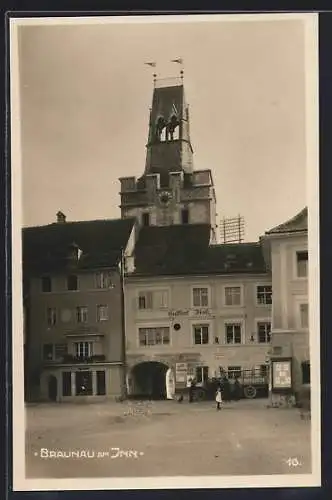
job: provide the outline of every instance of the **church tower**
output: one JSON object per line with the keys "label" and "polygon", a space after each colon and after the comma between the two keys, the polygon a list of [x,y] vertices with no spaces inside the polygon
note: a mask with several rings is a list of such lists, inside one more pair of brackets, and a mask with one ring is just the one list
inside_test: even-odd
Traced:
{"label": "church tower", "polygon": [[176,224],[209,224],[211,228],[211,243],[216,242],[216,199],[211,170],[194,170],[193,163],[193,151],[190,138],[189,109],[185,99],[183,80],[183,73],[180,78],[155,80],[149,123],[148,140],[146,147],[146,160],[144,172],[140,178],[130,177],[120,177],[121,189],[121,218],[136,217],[140,225],[149,225],[166,226]]}

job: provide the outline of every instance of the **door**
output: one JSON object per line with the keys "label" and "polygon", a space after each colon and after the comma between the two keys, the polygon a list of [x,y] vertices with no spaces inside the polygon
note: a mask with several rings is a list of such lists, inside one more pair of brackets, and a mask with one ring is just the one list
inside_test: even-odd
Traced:
{"label": "door", "polygon": [[167,399],[172,399],[174,398],[175,390],[175,379],[174,374],[172,369],[168,369],[166,373],[166,395]]}
{"label": "door", "polygon": [[57,379],[54,375],[50,375],[48,379],[48,395],[50,400],[53,401],[57,401]]}

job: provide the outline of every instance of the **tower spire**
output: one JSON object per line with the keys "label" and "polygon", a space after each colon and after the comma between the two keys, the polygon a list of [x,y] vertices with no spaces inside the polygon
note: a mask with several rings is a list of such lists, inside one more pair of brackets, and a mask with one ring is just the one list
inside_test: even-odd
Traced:
{"label": "tower spire", "polygon": [[154,87],[152,105],[150,113],[149,130],[145,170],[145,175],[154,174],[159,174],[161,185],[168,185],[170,172],[181,172],[188,173],[192,172],[193,166],[193,154],[189,132],[189,118],[188,107],[185,100],[184,89],[182,80],[178,79],[167,79],[161,82],[158,79]]}

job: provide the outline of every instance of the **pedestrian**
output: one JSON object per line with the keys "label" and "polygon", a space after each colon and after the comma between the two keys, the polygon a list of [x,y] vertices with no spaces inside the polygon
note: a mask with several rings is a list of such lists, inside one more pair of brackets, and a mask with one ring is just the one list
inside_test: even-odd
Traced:
{"label": "pedestrian", "polygon": [[216,402],[216,409],[219,410],[221,409],[222,400],[222,396],[220,387],[218,387],[215,398]]}
{"label": "pedestrian", "polygon": [[223,395],[223,399],[225,402],[229,402],[231,398],[230,390],[230,386],[229,379],[226,377],[225,376],[222,383]]}
{"label": "pedestrian", "polygon": [[235,378],[234,391],[234,399],[235,401],[239,401],[241,399],[242,391],[242,387],[240,382],[238,378],[238,377]]}
{"label": "pedestrian", "polygon": [[192,403],[193,401],[194,392],[196,384],[195,381],[195,379],[191,379],[190,383],[189,392],[189,403]]}

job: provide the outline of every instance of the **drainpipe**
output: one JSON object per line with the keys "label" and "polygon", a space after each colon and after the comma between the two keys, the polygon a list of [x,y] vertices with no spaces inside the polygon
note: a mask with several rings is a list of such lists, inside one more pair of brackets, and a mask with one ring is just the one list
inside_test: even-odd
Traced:
{"label": "drainpipe", "polygon": [[121,252],[120,273],[121,304],[121,334],[122,346],[121,351],[122,357],[121,355],[122,367],[122,380],[121,395],[123,399],[127,399],[127,371],[126,348],[126,337],[125,314],[125,292],[124,287],[125,289],[124,272],[124,251],[122,248]]}

